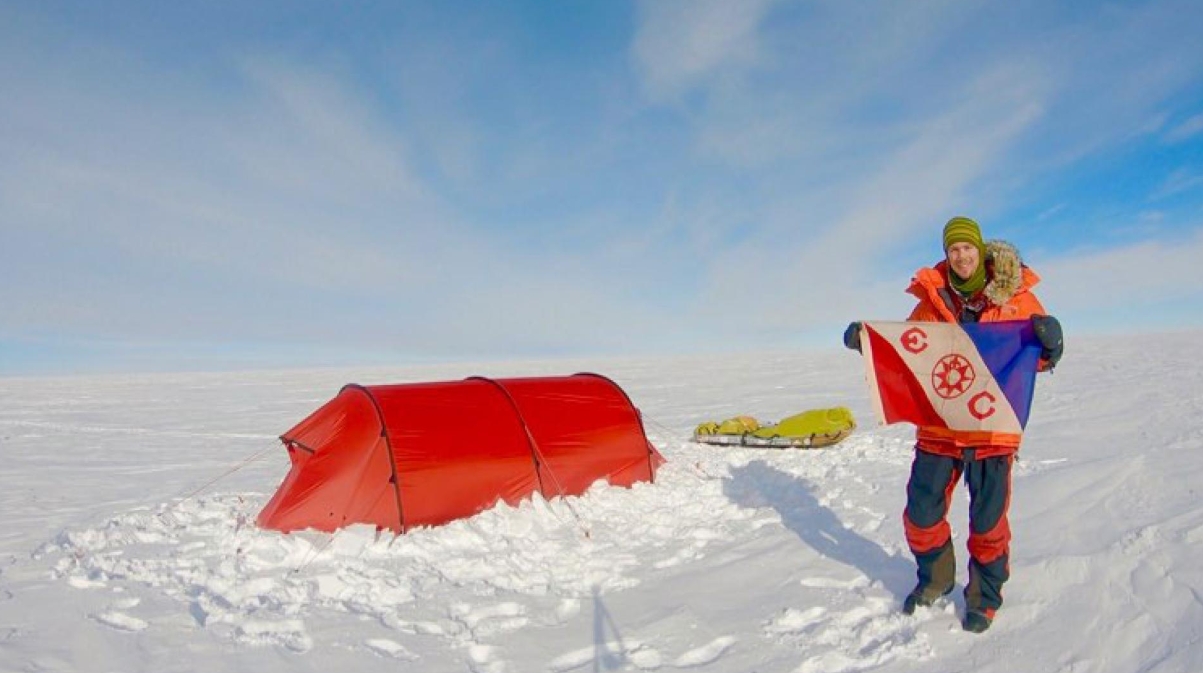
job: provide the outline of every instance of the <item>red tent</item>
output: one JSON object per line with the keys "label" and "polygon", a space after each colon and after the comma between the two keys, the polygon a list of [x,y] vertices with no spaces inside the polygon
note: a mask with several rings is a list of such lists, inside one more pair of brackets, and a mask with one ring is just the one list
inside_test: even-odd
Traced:
{"label": "red tent", "polygon": [[565,377],[501,379],[471,378],[461,381],[375,386],[348,385],[326,404],[281,436],[293,466],[257,521],[261,527],[287,532],[307,528],[329,531],[358,522],[403,532],[416,526],[436,525],[481,512],[501,500],[512,504],[537,491],[545,497],[580,494],[599,478],[621,486],[654,479],[654,470],[663,460],[645,436],[640,414],[617,384],[597,374],[579,374]]}

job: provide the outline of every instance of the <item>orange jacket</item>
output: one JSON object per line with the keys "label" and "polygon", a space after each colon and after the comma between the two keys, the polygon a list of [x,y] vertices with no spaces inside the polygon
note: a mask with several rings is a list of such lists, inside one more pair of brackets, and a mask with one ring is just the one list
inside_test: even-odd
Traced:
{"label": "orange jacket", "polygon": [[[1031,290],[1039,281],[1039,276],[1021,263],[1017,249],[1003,241],[988,241],[987,246],[987,285],[982,291],[985,303],[978,322],[991,322],[1028,319],[1032,316],[1046,314],[1043,306]],[[942,260],[933,267],[919,269],[906,291],[919,299],[907,321],[957,322],[962,302],[949,284],[947,262]],[[978,432],[958,432],[936,427],[920,426],[917,432],[917,446],[927,452],[960,457],[964,449],[975,448],[977,457],[1015,454],[1018,450],[1023,435],[1004,433]],[[1042,361],[1039,367],[1043,370],[1047,364]]]}

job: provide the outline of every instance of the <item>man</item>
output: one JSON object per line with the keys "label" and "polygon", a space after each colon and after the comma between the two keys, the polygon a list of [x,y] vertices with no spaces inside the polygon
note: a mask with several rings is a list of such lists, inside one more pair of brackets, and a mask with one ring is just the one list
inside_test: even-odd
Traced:
{"label": "man", "polygon": [[[977,633],[987,630],[1002,602],[1002,587],[1009,576],[1009,545],[1011,534],[1007,515],[1010,501],[1012,463],[1019,448],[1019,438],[997,438],[987,443],[944,428],[918,427],[916,450],[908,485],[904,523],[908,544],[917,561],[917,585],[904,600],[903,611],[908,614],[927,606],[954,589],[956,566],[947,513],[955,483],[964,475],[970,496],[969,575],[964,591],[966,611],[962,624],[965,630]],[[1063,344],[1060,324],[1047,314],[1032,290],[1040,278],[1023,264],[1015,247],[1001,241],[984,242],[978,224],[967,217],[953,217],[943,228],[944,259],[933,267],[918,270],[907,291],[919,300],[907,320],[958,323],[1031,320],[1043,347],[1039,369],[1050,370],[1062,356]],[[860,323],[852,323],[845,333],[845,345],[860,351]]]}

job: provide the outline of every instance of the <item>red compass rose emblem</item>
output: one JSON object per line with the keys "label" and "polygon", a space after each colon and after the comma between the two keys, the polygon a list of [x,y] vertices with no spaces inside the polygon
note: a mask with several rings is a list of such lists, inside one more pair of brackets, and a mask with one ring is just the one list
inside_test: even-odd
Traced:
{"label": "red compass rose emblem", "polygon": [[965,393],[972,385],[976,378],[974,369],[968,360],[959,354],[950,354],[940,359],[932,372],[932,385],[938,395],[945,399],[954,399]]}

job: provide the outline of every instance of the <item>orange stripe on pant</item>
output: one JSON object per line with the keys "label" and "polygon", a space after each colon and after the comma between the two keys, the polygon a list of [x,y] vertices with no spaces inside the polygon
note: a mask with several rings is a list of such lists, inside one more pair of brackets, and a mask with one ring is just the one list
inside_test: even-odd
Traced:
{"label": "orange stripe on pant", "polygon": [[968,549],[971,556],[980,563],[984,565],[994,561],[1008,553],[1011,534],[1007,519],[1003,518],[995,527],[985,534],[979,534],[971,533],[968,542]]}
{"label": "orange stripe on pant", "polygon": [[[970,555],[982,565],[988,564],[1008,554],[1010,541],[1012,536],[1008,517],[1012,488],[1012,478],[1009,466],[1006,472],[1005,498],[1001,512],[996,523],[990,529],[978,532],[972,524],[978,522],[971,522],[970,534],[967,544]],[[1007,457],[1008,463],[1014,459]]]}
{"label": "orange stripe on pant", "polygon": [[[934,492],[935,484],[927,485],[920,483],[919,474],[923,468],[917,464],[913,469],[911,481],[908,485],[908,503],[903,516],[905,533],[908,544],[913,553],[920,554],[929,552],[944,546],[951,539],[951,528],[946,516],[950,507],[952,493],[961,475],[961,470],[950,462],[939,461],[939,464],[949,465],[950,469],[941,494]],[[912,517],[911,508],[917,508],[915,516],[924,518],[918,523]],[[926,494],[922,504],[918,503],[915,494]],[[924,460],[927,456],[917,456],[917,460]]]}

